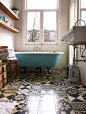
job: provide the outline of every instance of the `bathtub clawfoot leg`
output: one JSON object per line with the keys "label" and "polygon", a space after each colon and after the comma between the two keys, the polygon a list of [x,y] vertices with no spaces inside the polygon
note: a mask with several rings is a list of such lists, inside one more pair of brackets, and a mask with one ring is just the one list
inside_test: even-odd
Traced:
{"label": "bathtub clawfoot leg", "polygon": [[21,65],[22,73],[26,73],[26,67],[22,67]]}
{"label": "bathtub clawfoot leg", "polygon": [[42,72],[42,68],[40,67],[36,67],[36,70],[39,70],[40,68],[40,74]]}
{"label": "bathtub clawfoot leg", "polygon": [[48,70],[49,75],[50,74],[49,69],[50,71],[51,67],[46,67]]}

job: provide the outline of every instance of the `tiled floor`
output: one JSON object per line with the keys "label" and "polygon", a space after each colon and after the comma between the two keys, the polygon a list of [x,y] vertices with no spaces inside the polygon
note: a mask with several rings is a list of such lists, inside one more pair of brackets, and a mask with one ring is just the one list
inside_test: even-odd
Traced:
{"label": "tiled floor", "polygon": [[[39,70],[31,69],[27,68],[26,73],[24,73],[19,67],[18,71],[19,75],[17,78],[14,72],[13,75],[13,82],[8,83],[0,92],[0,114],[86,114],[86,87],[82,84],[79,82],[75,83],[71,83],[67,81],[67,73],[66,69],[62,69],[52,68],[52,69],[49,75],[46,69],[47,68],[43,68],[41,74]],[[10,81],[10,78],[8,78],[8,81]],[[8,77],[10,76],[8,72]]]}

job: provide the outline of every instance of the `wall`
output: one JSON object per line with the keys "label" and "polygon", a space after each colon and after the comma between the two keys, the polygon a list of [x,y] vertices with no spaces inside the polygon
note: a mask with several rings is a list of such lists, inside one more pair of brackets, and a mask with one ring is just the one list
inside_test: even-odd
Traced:
{"label": "wall", "polygon": [[[78,65],[80,69],[80,77],[83,84],[86,85],[86,62],[78,62]],[[86,59],[86,57],[85,58],[81,58],[80,49],[79,50],[80,46],[77,47],[79,47],[78,50],[78,58],[79,60],[83,60]],[[86,50],[85,51],[83,55],[86,56]],[[84,48],[84,44],[82,47]],[[80,15],[79,14],[79,16],[80,16]],[[86,19],[85,18],[85,20],[86,20]],[[82,49],[82,51],[83,51],[83,50]]]}
{"label": "wall", "polygon": [[[8,46],[9,48],[14,47],[15,49],[15,33],[13,33],[7,30],[0,27],[0,46]],[[6,20],[9,20],[14,26],[15,22],[14,20],[13,20],[1,10],[0,11],[0,15],[5,16]],[[11,8],[12,6],[12,0],[2,0],[7,6]]]}
{"label": "wall", "polygon": [[[82,83],[86,85],[86,62],[78,62],[78,65],[80,69],[80,78],[82,82]],[[86,59],[86,58],[81,58],[80,51],[79,49],[78,51],[78,58],[79,60]],[[86,56],[86,52],[85,50],[84,56]]]}
{"label": "wall", "polygon": [[[19,14],[20,20],[16,22],[16,27],[19,28],[20,32],[19,34],[16,34],[16,44],[15,42],[16,46],[16,51],[24,51],[28,52],[29,51],[33,51],[33,45],[22,45],[22,9],[23,11],[22,7],[22,3],[21,1],[23,0],[15,0],[14,3],[18,8],[19,10]],[[66,42],[61,42],[61,45],[42,45],[42,51],[59,51],[64,52],[64,55],[62,55],[56,67],[62,68],[66,67],[68,60],[67,62],[68,58],[68,48],[66,44],[64,43]],[[60,25],[62,26],[58,27],[61,29],[61,35],[59,35],[59,38],[61,38],[65,33],[68,29],[68,25],[69,27],[68,22],[69,18],[68,20],[69,16],[69,0],[60,0],[61,2],[61,14],[60,14],[61,16],[61,20]]]}

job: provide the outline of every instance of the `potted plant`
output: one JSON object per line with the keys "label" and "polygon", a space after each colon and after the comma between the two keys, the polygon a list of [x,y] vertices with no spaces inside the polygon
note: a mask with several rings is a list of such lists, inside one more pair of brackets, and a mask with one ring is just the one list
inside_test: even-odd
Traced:
{"label": "potted plant", "polygon": [[12,11],[18,16],[19,12],[18,9],[15,5],[12,7]]}

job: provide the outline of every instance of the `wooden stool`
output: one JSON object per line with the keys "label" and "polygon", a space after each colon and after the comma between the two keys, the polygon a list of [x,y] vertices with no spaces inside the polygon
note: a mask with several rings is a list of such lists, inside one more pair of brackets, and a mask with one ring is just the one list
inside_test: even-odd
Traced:
{"label": "wooden stool", "polygon": [[[12,67],[15,66],[16,66],[16,75],[18,76],[17,63],[17,59],[12,59],[14,60],[9,59],[10,65],[7,65],[11,67],[10,68],[11,80],[12,82]],[[12,62],[15,62],[15,64],[12,64]]]}

